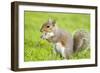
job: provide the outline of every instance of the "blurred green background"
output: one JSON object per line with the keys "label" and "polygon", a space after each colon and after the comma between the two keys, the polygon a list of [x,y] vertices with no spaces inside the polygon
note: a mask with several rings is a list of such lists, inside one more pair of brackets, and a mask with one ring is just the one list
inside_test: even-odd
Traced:
{"label": "blurred green background", "polygon": [[[46,22],[49,18],[56,19],[56,20],[58,27],[59,27],[65,30],[70,32],[73,35],[75,31],[79,30],[80,29],[84,29],[89,32],[90,30],[90,15],[88,14],[81,14],[65,13],[60,13],[44,12],[39,12],[25,11],[24,14],[24,26],[25,24],[24,29],[24,61],[39,61],[54,60],[62,60],[63,58],[58,54],[59,55],[54,55],[52,51],[53,48],[51,43],[49,43],[46,41],[41,39],[40,37],[42,33],[40,33],[40,29],[43,23]],[[77,53],[73,54],[70,58],[71,59],[79,59],[90,58],[90,51],[89,49],[87,50],[83,50]]]}

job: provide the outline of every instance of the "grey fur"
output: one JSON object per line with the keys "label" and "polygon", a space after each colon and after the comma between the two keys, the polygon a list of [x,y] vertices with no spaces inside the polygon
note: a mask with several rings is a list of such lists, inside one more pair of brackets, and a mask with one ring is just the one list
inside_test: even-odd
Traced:
{"label": "grey fur", "polygon": [[[69,57],[73,52],[73,39],[70,33],[66,32],[63,30],[56,28],[53,30],[54,36],[52,37],[47,39],[48,41],[54,43],[54,44],[58,42],[62,42],[62,39],[60,39],[65,37],[67,38],[63,41],[67,43],[63,45],[65,49],[63,53],[59,52],[64,58],[69,58]],[[56,48],[56,47],[55,46],[55,48]]]}

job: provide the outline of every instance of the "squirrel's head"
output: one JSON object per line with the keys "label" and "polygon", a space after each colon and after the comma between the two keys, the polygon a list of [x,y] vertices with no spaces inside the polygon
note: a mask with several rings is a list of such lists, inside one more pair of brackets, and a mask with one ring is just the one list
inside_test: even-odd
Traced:
{"label": "squirrel's head", "polygon": [[42,31],[42,35],[41,38],[44,39],[48,39],[53,36],[54,36],[53,29],[54,31],[55,27],[56,21],[54,20],[49,19],[48,21],[43,24],[40,30],[41,33]]}
{"label": "squirrel's head", "polygon": [[40,30],[40,32],[52,32],[55,26],[56,22],[55,20],[49,19],[48,21],[43,24]]}

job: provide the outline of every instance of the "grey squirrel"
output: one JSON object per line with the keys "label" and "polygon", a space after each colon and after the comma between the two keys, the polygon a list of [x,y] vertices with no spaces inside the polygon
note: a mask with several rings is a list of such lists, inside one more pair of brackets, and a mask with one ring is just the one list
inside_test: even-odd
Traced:
{"label": "grey squirrel", "polygon": [[42,33],[41,38],[47,40],[49,42],[53,43],[54,45],[54,47],[53,52],[56,53],[60,54],[63,58],[68,59],[69,59],[69,58],[74,52],[78,52],[80,49],[88,47],[89,43],[89,37],[88,32],[84,31],[85,30],[80,30],[76,32],[75,33],[73,37],[72,36],[70,33],[61,29],[56,26],[56,21],[51,19],[48,20],[48,21],[43,24],[40,30]]}

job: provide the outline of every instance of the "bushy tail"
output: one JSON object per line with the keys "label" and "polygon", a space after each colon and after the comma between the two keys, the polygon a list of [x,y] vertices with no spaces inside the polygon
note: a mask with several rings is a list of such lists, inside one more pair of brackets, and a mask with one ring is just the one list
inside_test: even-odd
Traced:
{"label": "bushy tail", "polygon": [[79,50],[84,49],[89,47],[90,37],[89,33],[84,30],[79,30],[76,32],[75,33],[73,37],[74,43],[74,47],[73,48],[74,52],[78,52]]}

